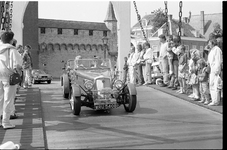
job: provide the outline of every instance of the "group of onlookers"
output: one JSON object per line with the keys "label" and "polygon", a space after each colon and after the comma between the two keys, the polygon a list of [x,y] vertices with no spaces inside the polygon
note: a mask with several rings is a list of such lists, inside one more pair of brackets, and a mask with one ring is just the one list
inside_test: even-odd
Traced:
{"label": "group of onlookers", "polygon": [[[31,75],[32,61],[30,52],[31,48],[31,46],[27,45],[23,48],[23,46],[21,45],[16,46],[17,42],[14,38],[14,33],[10,31],[2,31],[0,35],[0,117],[1,115],[0,122],[0,128],[1,126],[5,129],[10,129],[16,127],[10,123],[10,119],[16,119],[17,117],[16,113],[15,112],[15,102],[17,91],[17,89],[21,87],[27,88],[32,85],[31,84]],[[9,76],[14,72],[16,72],[20,74],[22,79],[21,83],[14,85],[10,85],[9,82]]]}
{"label": "group of onlookers", "polygon": [[[160,86],[170,88],[181,94],[189,94],[191,88],[193,93],[188,96],[194,100],[195,100],[210,106],[219,105],[222,88],[222,68],[223,64],[222,47],[222,31],[219,24],[216,23],[214,26],[214,31],[210,34],[207,46],[205,47],[203,51],[196,49],[192,49],[187,51],[185,46],[181,44],[181,40],[180,36],[171,36],[159,35],[160,43],[160,48],[158,52],[159,54],[158,60],[154,57],[154,50],[150,48],[150,44],[147,42],[143,43],[143,45],[139,44],[137,46],[137,52],[132,44],[131,50],[128,56],[129,57],[125,57],[125,64],[123,70],[123,81],[132,83],[138,86],[142,85],[157,84]],[[159,66],[156,66],[161,69],[162,76],[162,80],[156,80],[162,82],[155,82],[155,79],[151,75],[154,62],[159,61]]]}

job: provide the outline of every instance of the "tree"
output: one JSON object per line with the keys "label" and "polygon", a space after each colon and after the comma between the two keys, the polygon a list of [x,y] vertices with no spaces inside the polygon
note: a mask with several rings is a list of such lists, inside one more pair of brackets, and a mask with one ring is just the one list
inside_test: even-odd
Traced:
{"label": "tree", "polygon": [[151,30],[155,32],[156,31],[165,23],[167,22],[167,18],[165,14],[163,9],[159,8],[160,9],[155,10],[150,13],[153,13],[155,16],[153,20],[152,19],[154,28]]}

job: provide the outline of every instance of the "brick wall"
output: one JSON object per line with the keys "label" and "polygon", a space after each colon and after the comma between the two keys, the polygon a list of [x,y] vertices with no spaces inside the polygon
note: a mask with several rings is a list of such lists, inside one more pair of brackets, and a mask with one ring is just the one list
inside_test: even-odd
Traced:
{"label": "brick wall", "polygon": [[[64,29],[62,30],[62,34],[57,34],[57,29],[55,28],[48,28],[44,29],[46,30],[45,34],[41,34],[40,32],[40,28],[38,29],[39,37],[39,68],[44,70],[55,78],[59,78],[62,74],[62,67],[64,66],[64,62],[65,62],[69,59],[75,59],[76,56],[80,55],[84,58],[92,58],[95,56],[100,56],[102,59],[104,56],[104,48],[102,40],[103,36],[103,31],[95,31],[93,32],[93,36],[89,36],[89,31],[87,30],[79,30],[79,34],[78,35],[74,35],[74,30],[72,29]],[[107,36],[112,42],[111,38],[113,37],[111,33],[109,31]],[[111,44],[109,48],[109,50],[113,50],[113,45]]]}

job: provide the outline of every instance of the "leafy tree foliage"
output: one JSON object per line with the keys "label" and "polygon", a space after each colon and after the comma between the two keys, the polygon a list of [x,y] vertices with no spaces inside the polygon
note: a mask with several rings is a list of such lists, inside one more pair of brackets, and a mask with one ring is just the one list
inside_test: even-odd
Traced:
{"label": "leafy tree foliage", "polygon": [[163,24],[167,22],[167,19],[165,13],[163,9],[159,8],[159,9],[152,11],[151,13],[155,15],[154,19],[152,20],[153,22],[153,26],[154,26],[153,30],[154,32],[158,30],[156,29],[159,29]]}

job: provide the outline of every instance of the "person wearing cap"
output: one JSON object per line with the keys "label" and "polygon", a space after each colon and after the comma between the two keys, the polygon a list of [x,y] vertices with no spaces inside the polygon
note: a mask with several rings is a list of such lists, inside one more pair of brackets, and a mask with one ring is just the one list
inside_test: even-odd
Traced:
{"label": "person wearing cap", "polygon": [[163,76],[163,84],[159,85],[162,86],[167,86],[168,82],[169,82],[168,77],[169,69],[168,60],[167,53],[168,43],[166,42],[166,38],[164,34],[163,34],[159,36],[159,39],[161,44],[159,54],[160,52],[159,57],[159,61],[161,65],[161,69]]}
{"label": "person wearing cap", "polygon": [[0,46],[0,115],[3,115],[2,120],[0,120],[0,126],[2,123],[3,128],[6,129],[15,128],[15,125],[11,124],[10,121],[10,114],[12,110],[11,110],[13,107],[13,103],[16,95],[11,93],[16,93],[16,85],[9,85],[9,75],[12,74],[13,70],[17,70],[22,67],[22,63],[20,55],[13,45],[12,47],[14,34],[13,32],[9,32],[5,31],[1,36],[2,45],[1,43]]}

